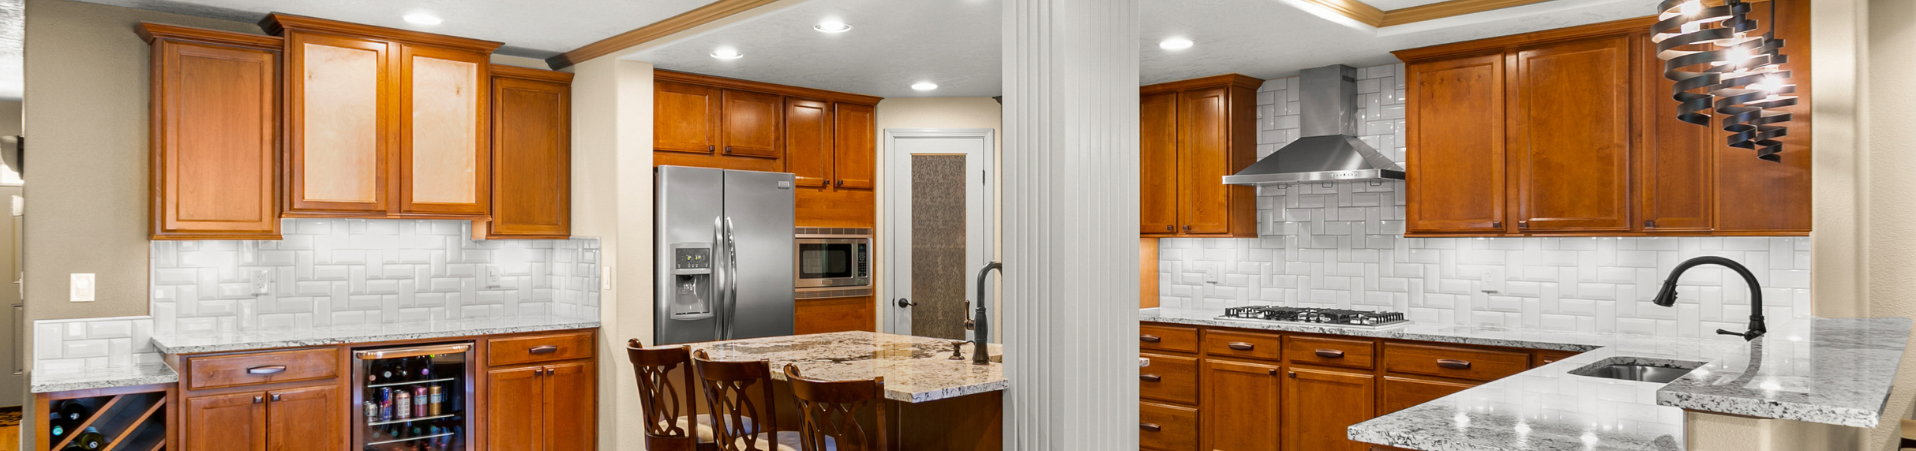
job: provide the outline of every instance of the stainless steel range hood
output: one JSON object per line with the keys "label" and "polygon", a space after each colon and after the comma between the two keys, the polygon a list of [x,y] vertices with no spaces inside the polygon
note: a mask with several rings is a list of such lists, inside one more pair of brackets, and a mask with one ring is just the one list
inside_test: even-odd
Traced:
{"label": "stainless steel range hood", "polygon": [[1335,65],[1304,70],[1300,76],[1300,122],[1302,138],[1287,145],[1236,174],[1223,177],[1223,183],[1234,185],[1261,185],[1309,182],[1325,182],[1404,179],[1405,173],[1402,167],[1356,137],[1356,69],[1348,66]]}

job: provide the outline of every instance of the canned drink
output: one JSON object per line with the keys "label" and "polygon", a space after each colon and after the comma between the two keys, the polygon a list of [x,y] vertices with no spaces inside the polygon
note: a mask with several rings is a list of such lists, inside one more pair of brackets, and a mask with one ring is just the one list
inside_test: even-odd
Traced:
{"label": "canned drink", "polygon": [[417,387],[413,389],[412,400],[413,417],[426,417],[428,413],[428,389],[425,387]]}
{"label": "canned drink", "polygon": [[378,397],[380,408],[380,412],[379,416],[381,421],[391,421],[393,417],[392,392],[390,388],[381,388]]}
{"label": "canned drink", "polygon": [[364,413],[367,418],[368,422],[375,422],[379,421],[379,409],[377,401],[364,401]]}
{"label": "canned drink", "polygon": [[429,413],[433,416],[441,415],[442,409],[443,397],[442,386],[434,385],[429,388]]}
{"label": "canned drink", "polygon": [[412,410],[410,407],[410,395],[407,390],[402,389],[396,391],[393,395],[392,405],[394,406],[394,418],[398,420],[410,419]]}

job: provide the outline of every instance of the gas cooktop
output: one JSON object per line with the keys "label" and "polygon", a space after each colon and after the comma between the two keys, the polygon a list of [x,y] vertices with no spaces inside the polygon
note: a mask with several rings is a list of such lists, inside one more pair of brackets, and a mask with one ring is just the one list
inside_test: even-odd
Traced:
{"label": "gas cooktop", "polygon": [[1317,324],[1364,328],[1384,328],[1408,324],[1405,314],[1400,312],[1307,308],[1272,306],[1249,306],[1228,308],[1219,319],[1246,320]]}

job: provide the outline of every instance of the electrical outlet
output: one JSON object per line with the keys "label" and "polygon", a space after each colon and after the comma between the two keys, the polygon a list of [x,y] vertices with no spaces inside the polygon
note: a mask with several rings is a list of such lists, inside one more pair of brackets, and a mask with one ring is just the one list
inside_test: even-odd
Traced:
{"label": "electrical outlet", "polygon": [[256,269],[250,271],[249,277],[251,286],[251,294],[256,295],[263,295],[268,294],[272,280],[272,270],[268,269]]}
{"label": "electrical outlet", "polygon": [[96,289],[95,282],[95,274],[91,273],[71,273],[70,298],[70,302],[94,302]]}
{"label": "electrical outlet", "polygon": [[1481,275],[1481,291],[1492,294],[1501,293],[1505,288],[1506,275],[1504,267],[1498,266],[1492,266],[1484,269]]}
{"label": "electrical outlet", "polygon": [[1219,264],[1213,263],[1208,265],[1207,263],[1204,274],[1204,280],[1206,283],[1215,284],[1220,283],[1221,279]]}
{"label": "electrical outlet", "polygon": [[486,288],[498,288],[502,286],[502,277],[497,266],[493,265],[481,265],[480,268],[482,279]]}

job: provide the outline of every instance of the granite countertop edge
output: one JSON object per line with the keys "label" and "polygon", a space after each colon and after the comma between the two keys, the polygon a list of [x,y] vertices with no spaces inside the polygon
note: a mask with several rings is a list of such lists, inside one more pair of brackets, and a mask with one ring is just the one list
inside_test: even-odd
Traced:
{"label": "granite countertop edge", "polygon": [[55,371],[36,371],[29,374],[30,384],[29,391],[34,394],[62,392],[80,390],[117,388],[146,385],[175,383],[179,381],[179,376],[172,368],[163,363],[148,363],[128,366]]}
{"label": "granite countertop edge", "polygon": [[515,333],[599,328],[602,323],[598,320],[556,318],[550,321],[534,321],[498,324],[484,323],[466,325],[456,322],[438,323],[425,330],[390,330],[368,329],[364,333],[346,332],[335,334],[313,334],[302,331],[288,334],[284,337],[273,337],[274,332],[254,332],[239,334],[153,336],[152,343],[158,351],[165,354],[193,354],[346,344],[507,334]]}

